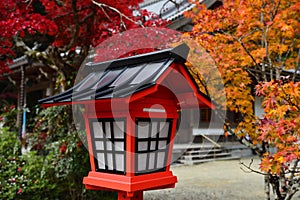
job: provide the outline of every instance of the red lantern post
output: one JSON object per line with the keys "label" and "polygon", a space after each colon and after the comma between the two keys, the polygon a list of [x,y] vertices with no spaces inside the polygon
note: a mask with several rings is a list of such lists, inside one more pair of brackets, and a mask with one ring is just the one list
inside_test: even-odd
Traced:
{"label": "red lantern post", "polygon": [[173,143],[175,135],[178,116],[177,110],[194,107],[209,108],[213,107],[208,98],[200,92],[197,85],[184,65],[189,49],[187,45],[183,44],[175,48],[112,61],[111,63],[94,63],[89,66],[91,73],[71,89],[61,94],[41,100],[45,107],[56,105],[71,104],[83,104],[85,108],[84,116],[86,128],[86,132],[90,157],[91,170],[88,175],[82,180],[87,189],[118,191],[118,200],[143,199],[143,191],[156,189],[173,188],[177,180],[170,170]]}

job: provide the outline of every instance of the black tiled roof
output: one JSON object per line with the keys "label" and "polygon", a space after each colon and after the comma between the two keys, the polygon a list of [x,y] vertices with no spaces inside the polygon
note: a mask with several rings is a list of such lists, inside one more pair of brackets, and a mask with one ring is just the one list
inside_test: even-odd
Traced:
{"label": "black tiled roof", "polygon": [[81,81],[73,87],[66,91],[57,95],[40,100],[39,102],[45,104],[59,103],[63,102],[80,101],[113,98],[122,98],[155,85],[158,79],[173,62],[184,62],[189,52],[189,48],[186,44],[182,44],[174,48],[154,52],[116,60],[98,63],[87,63],[86,68],[90,73]]}

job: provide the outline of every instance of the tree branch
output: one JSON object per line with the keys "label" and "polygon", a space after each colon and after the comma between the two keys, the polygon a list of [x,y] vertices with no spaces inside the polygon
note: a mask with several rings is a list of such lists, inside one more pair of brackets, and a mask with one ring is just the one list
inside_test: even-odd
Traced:
{"label": "tree branch", "polygon": [[[260,156],[262,156],[265,152],[264,150],[260,150],[257,146],[253,145],[252,142],[243,137],[239,137],[237,136],[239,141],[243,144],[251,149],[252,149]],[[235,135],[236,135],[232,129],[229,124],[224,124],[225,128],[230,134]]]}
{"label": "tree branch", "polygon": [[73,47],[77,41],[80,27],[78,16],[77,7],[76,9],[77,0],[72,0],[72,11],[74,15],[75,30],[74,30],[72,38],[69,44],[65,47],[64,47],[62,51],[66,51]]}
{"label": "tree branch", "polygon": [[300,172],[296,170],[298,166],[299,160],[300,159],[297,159],[291,169],[291,173],[289,185],[291,186],[295,183],[294,178],[296,172]]}
{"label": "tree branch", "polygon": [[299,64],[300,54],[300,47],[298,50],[298,53],[296,61],[296,66],[295,71],[293,75],[293,81],[295,81],[299,68]]}
{"label": "tree branch", "polygon": [[296,41],[296,38],[294,38],[290,45],[289,46],[289,47],[284,57],[285,58],[281,60],[283,60],[281,67],[283,69],[287,59]]}
{"label": "tree branch", "polygon": [[[281,3],[281,1],[279,0],[277,4],[275,5],[273,10],[272,10],[271,10],[270,14],[271,16],[271,20],[273,20],[277,14],[279,10],[279,7]],[[271,11],[275,11],[273,12]]]}
{"label": "tree branch", "polygon": [[106,4],[101,3],[94,1],[96,0],[91,0],[93,4],[94,4],[101,8],[107,8],[117,13],[118,15],[119,13],[120,19],[120,24],[124,26],[124,28],[126,28],[125,23],[124,23],[122,18],[124,18],[133,23],[142,27],[145,27],[142,24],[133,20],[129,17],[123,14],[122,12],[115,8]]}
{"label": "tree branch", "polygon": [[31,5],[33,0],[25,0],[24,3],[28,3],[28,6],[27,4],[26,9],[28,9],[30,5]]}
{"label": "tree branch", "polygon": [[168,2],[170,2],[174,4],[176,5],[174,6],[178,9],[176,10],[179,10],[179,6],[180,6],[176,1],[172,0],[167,0],[163,5],[160,10],[159,13],[160,18],[162,15],[162,11],[165,6]]}
{"label": "tree branch", "polygon": [[246,168],[247,169],[249,170],[247,172],[244,168],[240,167],[240,169],[247,173],[252,173],[252,172],[262,175],[268,175],[259,171],[255,170],[251,167],[253,163],[253,158],[251,158],[249,165],[247,165],[244,163],[240,161],[240,164]]}
{"label": "tree branch", "polygon": [[[263,34],[263,38],[262,38],[266,52],[266,54],[268,62],[268,65],[272,71],[273,68],[273,64],[272,61],[270,57],[269,50],[268,35],[269,28],[268,25],[263,33],[265,34]],[[279,76],[277,77],[276,75],[276,80],[280,79],[279,78]],[[272,79],[272,74],[270,78]],[[277,73],[276,74],[277,76]]]}
{"label": "tree branch", "polygon": [[85,23],[86,21],[87,20],[95,15],[94,9],[92,12],[91,12],[82,19],[79,23],[81,25]]}
{"label": "tree branch", "polygon": [[196,72],[192,69],[188,70],[195,75],[199,81],[202,86],[203,86],[206,93],[206,95],[210,96],[209,93],[207,86],[203,80],[202,79],[200,73],[199,74],[196,70]]}
{"label": "tree branch", "polygon": [[100,8],[108,20],[112,22],[112,20],[108,14],[103,7],[104,6],[100,6]]}
{"label": "tree branch", "polygon": [[283,99],[286,100],[288,103],[297,108],[298,111],[300,111],[300,106],[296,103],[292,102],[292,100],[289,95],[288,95],[284,89],[284,87],[281,87],[281,90],[286,97],[286,98]]}
{"label": "tree branch", "polygon": [[222,34],[227,35],[231,37],[239,43],[243,48],[247,54],[251,59],[255,65],[255,66],[259,67],[259,63],[257,63],[255,59],[249,51],[242,41],[242,39],[243,39],[253,33],[259,29],[254,29],[254,30],[245,35],[243,36],[245,37],[240,37],[238,38],[234,36],[233,35],[228,33],[224,31],[220,31]]}

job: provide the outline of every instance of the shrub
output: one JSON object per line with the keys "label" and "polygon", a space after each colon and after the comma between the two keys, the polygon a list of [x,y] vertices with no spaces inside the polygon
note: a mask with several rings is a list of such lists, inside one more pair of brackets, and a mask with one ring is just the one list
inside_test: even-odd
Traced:
{"label": "shrub", "polygon": [[37,116],[31,126],[33,133],[27,133],[27,141],[31,148],[29,152],[23,155],[21,153],[21,144],[17,138],[17,133],[9,131],[6,127],[0,131],[0,199],[28,199],[32,200],[39,199],[47,200],[58,199],[96,199],[107,200],[116,198],[116,193],[97,191],[87,191],[82,183],[83,177],[87,175],[90,169],[88,152],[84,146],[80,138],[84,138],[79,136],[70,117],[70,107],[64,106],[62,107],[56,107],[45,109],[36,108]]}

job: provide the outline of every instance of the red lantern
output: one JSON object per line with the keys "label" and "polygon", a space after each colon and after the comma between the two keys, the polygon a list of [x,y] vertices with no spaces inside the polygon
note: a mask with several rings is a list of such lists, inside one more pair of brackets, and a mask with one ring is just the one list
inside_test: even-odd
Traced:
{"label": "red lantern", "polygon": [[171,188],[175,186],[177,179],[170,170],[173,141],[175,135],[178,116],[178,110],[191,107],[209,108],[213,107],[208,98],[200,92],[197,85],[184,64],[190,48],[183,44],[174,48],[116,60],[109,62],[87,64],[91,72],[88,76],[69,90],[58,95],[44,99],[40,101],[46,107],[55,105],[72,104],[82,104],[86,107],[84,114],[88,144],[88,149],[90,154],[91,172],[82,180],[87,189],[115,190],[119,192],[118,199],[143,199],[143,191],[156,189]]}

